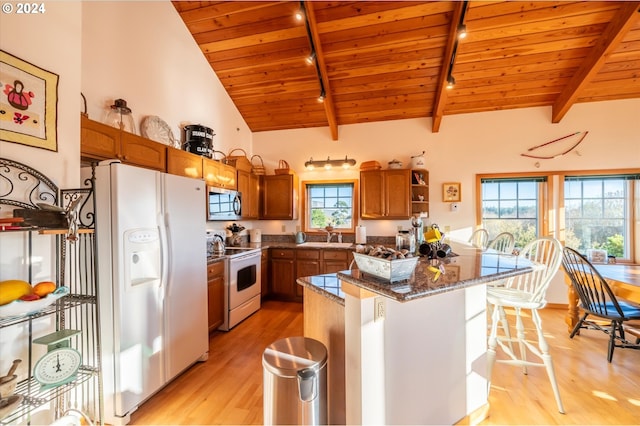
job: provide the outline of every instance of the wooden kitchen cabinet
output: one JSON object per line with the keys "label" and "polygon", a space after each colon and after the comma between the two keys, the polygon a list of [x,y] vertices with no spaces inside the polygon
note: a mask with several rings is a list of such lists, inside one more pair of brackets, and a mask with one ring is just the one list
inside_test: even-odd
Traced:
{"label": "wooden kitchen cabinet", "polygon": [[237,190],[236,169],[231,166],[218,161],[203,157],[202,156],[203,166],[203,176],[208,186],[209,185],[233,190]]}
{"label": "wooden kitchen cabinet", "polygon": [[350,250],[322,250],[322,274],[333,273],[349,269],[349,264],[351,260],[352,255]]}
{"label": "wooden kitchen cabinet", "polygon": [[269,284],[270,280],[270,272],[269,263],[270,265],[269,250],[265,247],[261,252],[261,298],[264,299],[270,296]]}
{"label": "wooden kitchen cabinet", "polygon": [[81,158],[90,161],[110,159],[120,159],[123,163],[162,171],[166,171],[166,164],[167,146],[163,144],[126,132],[82,116],[81,121]]}
{"label": "wooden kitchen cabinet", "polygon": [[273,298],[290,301],[303,301],[303,287],[297,284],[297,278],[332,273],[349,269],[349,264],[352,258],[352,250],[334,250],[303,248],[282,249],[272,248],[270,252],[270,278],[269,293]]}
{"label": "wooden kitchen cabinet", "polygon": [[260,219],[296,220],[298,217],[298,177],[294,174],[284,174],[280,175],[265,175],[260,177]]}
{"label": "wooden kitchen cabinet", "polygon": [[167,147],[167,173],[177,175],[200,179],[203,179],[203,161],[202,156],[198,155],[171,147]]}
{"label": "wooden kitchen cabinet", "polygon": [[411,170],[405,169],[391,169],[387,170],[360,171],[360,214],[363,219],[409,219],[411,215]]}
{"label": "wooden kitchen cabinet", "polygon": [[295,262],[295,251],[292,249],[271,249],[271,256],[270,271],[271,275],[270,286],[270,294],[276,298],[286,300],[295,300],[296,296],[295,285],[296,287]]}
{"label": "wooden kitchen cabinet", "polygon": [[243,170],[237,170],[237,189],[242,195],[242,219],[258,219],[259,215],[259,177],[247,171]]}
{"label": "wooden kitchen cabinet", "polygon": [[225,274],[225,263],[223,260],[207,264],[208,309],[208,328],[211,333],[224,323],[224,296]]}
{"label": "wooden kitchen cabinet", "polygon": [[[296,278],[306,276],[321,275],[321,250],[311,250],[305,249],[303,250],[296,250],[296,269],[295,274]],[[295,289],[295,297],[302,299],[303,295],[303,290],[304,288],[296,283],[294,287]]]}

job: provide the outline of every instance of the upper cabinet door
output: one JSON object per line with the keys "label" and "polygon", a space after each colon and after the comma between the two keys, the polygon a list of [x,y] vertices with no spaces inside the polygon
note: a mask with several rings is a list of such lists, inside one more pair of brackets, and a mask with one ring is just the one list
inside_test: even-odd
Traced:
{"label": "upper cabinet door", "polygon": [[171,147],[167,147],[167,173],[172,174],[194,178],[202,179],[203,175],[203,162],[201,156],[185,151]]}
{"label": "upper cabinet door", "polygon": [[119,159],[124,163],[166,172],[166,158],[167,146],[163,144],[132,134],[82,116],[81,121],[81,157],[92,160]]}
{"label": "upper cabinet door", "polygon": [[378,171],[366,171],[360,172],[360,213],[362,218],[367,219],[383,218],[385,214],[385,198],[384,171],[376,170]]}
{"label": "upper cabinet door", "polygon": [[206,184],[218,187],[235,190],[237,189],[236,172],[235,168],[218,161],[206,158],[203,157],[203,173]]}
{"label": "upper cabinet door", "polygon": [[411,193],[411,171],[406,169],[386,170],[366,171],[360,172],[360,200],[361,212],[360,214],[363,219],[408,219],[411,215]]}
{"label": "upper cabinet door", "polygon": [[260,219],[270,219],[293,220],[297,219],[298,215],[298,180],[296,175],[286,174],[281,175],[269,175],[261,176],[261,183],[260,187],[261,197],[261,212]]}
{"label": "upper cabinet door", "polygon": [[120,158],[120,130],[110,126],[91,120],[84,116],[81,116],[81,156],[90,159],[97,159],[99,160]]}
{"label": "upper cabinet door", "polygon": [[167,146],[163,144],[123,131],[121,134],[121,144],[122,160],[127,163],[134,164],[139,166],[166,172],[166,160]]}
{"label": "upper cabinet door", "polygon": [[407,219],[411,217],[411,170],[399,169],[401,170],[385,170],[385,189],[386,195],[385,202],[386,218],[391,219]]}

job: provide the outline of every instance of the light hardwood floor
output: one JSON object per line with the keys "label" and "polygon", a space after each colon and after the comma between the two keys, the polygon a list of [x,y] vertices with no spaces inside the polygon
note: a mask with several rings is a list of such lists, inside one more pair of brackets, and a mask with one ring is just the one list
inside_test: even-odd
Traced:
{"label": "light hardwood floor", "polygon": [[[611,365],[606,360],[607,336],[597,331],[584,331],[573,339],[569,339],[564,319],[565,310],[547,308],[541,312],[545,334],[550,346],[566,415],[558,413],[546,372],[543,368],[529,368],[529,375],[523,375],[519,368],[501,364],[496,365],[489,399],[490,405],[489,417],[479,424],[485,425],[526,425],[575,424],[583,425],[622,424],[640,424],[640,351],[616,349]],[[302,304],[266,301],[259,311],[229,332],[215,332],[211,334],[209,361],[195,365],[141,406],[132,416],[131,424],[146,425],[262,424],[262,370],[261,359],[264,348],[280,338],[303,335]],[[531,336],[533,325],[527,323],[527,333]]]}

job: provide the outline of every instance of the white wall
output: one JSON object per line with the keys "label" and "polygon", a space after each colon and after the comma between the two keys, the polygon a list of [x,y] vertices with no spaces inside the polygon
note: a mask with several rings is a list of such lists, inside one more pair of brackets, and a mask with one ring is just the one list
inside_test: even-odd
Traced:
{"label": "white wall", "polygon": [[[450,225],[452,237],[466,240],[475,225],[475,175],[485,173],[609,169],[640,167],[640,99],[574,105],[561,123],[551,124],[551,108],[544,107],[461,115],[445,116],[439,133],[431,133],[429,119],[417,119],[344,126],[339,127],[339,141],[332,141],[328,129],[319,128],[255,133],[253,139],[255,153],[271,160],[267,164],[269,170],[275,167],[279,158],[285,158],[302,180],[342,178],[357,178],[359,163],[376,159],[386,168],[388,162],[395,158],[410,166],[410,157],[426,151],[430,190],[430,212],[429,223],[437,223],[442,228]],[[528,148],[578,131],[590,131],[582,143],[572,153],[549,160],[537,160],[521,156]],[[320,171],[308,172],[304,171],[304,163],[310,156],[315,159],[338,158],[346,156],[357,159],[355,170],[331,172]],[[442,186],[443,182],[462,182],[462,199],[458,212],[450,212],[449,203],[442,202]],[[367,235],[394,235],[398,225],[409,227],[409,221],[369,221],[359,222],[367,227]],[[547,294],[552,303],[566,303],[566,290],[560,273]],[[573,138],[564,143],[552,144],[542,154],[556,154],[577,141]],[[282,222],[260,223],[265,233],[280,233]],[[296,222],[285,223],[288,232],[295,230]]]}
{"label": "white wall", "polygon": [[0,141],[0,156],[24,163],[38,170],[53,180],[59,187],[66,188],[78,186],[80,106],[81,105],[80,84],[81,7],[79,2],[45,2],[46,12],[41,14],[20,15],[15,13],[0,13],[0,48],[12,55],[46,70],[59,75],[57,111],[57,152],[8,142]]}
{"label": "white wall", "polygon": [[227,153],[233,148],[242,148],[251,153],[251,132],[227,94],[177,12],[169,1],[119,1],[82,2],[82,91],[87,99],[89,117],[94,120],[103,121],[109,106],[118,98],[125,99],[131,109],[139,135],[141,119],[150,115],[158,116],[169,124],[176,138],[180,138],[183,126],[189,124],[200,124],[211,128],[215,131],[214,149]]}

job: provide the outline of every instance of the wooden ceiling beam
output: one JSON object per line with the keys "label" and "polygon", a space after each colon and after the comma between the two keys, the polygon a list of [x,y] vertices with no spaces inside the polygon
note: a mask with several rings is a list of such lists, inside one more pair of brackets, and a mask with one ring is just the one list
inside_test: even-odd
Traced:
{"label": "wooden ceiling beam", "polygon": [[608,57],[618,45],[640,17],[640,2],[623,2],[620,8],[578,70],[555,101],[552,107],[552,123],[559,123],[576,101],[581,93],[601,69]]}
{"label": "wooden ceiling beam", "polygon": [[432,133],[438,133],[444,113],[444,108],[448,98],[447,87],[447,79],[450,65],[453,69],[454,64],[451,63],[451,60],[457,39],[458,24],[468,2],[459,1],[455,3],[450,25],[447,44],[442,59],[441,71],[438,80],[436,88],[436,94],[432,110]]}
{"label": "wooden ceiling beam", "polygon": [[338,141],[338,127],[335,109],[329,80],[327,76],[327,70],[322,47],[319,35],[317,22],[312,2],[310,1],[304,1],[304,4],[308,22],[313,45],[315,50],[318,67],[325,92],[325,98],[323,104],[325,111],[331,134],[332,140]]}

